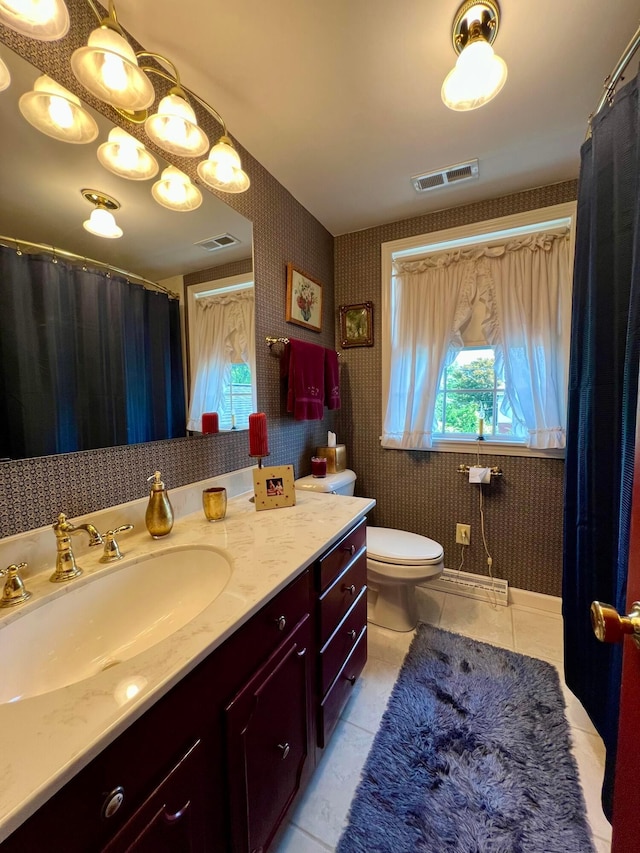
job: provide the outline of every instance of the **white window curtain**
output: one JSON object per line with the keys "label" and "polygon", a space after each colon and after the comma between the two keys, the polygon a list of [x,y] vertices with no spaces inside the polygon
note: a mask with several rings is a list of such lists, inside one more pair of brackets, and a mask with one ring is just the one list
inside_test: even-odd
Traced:
{"label": "white window curtain", "polygon": [[476,297],[486,303],[487,315],[483,328],[488,344],[496,347],[497,368],[504,367],[506,394],[516,423],[526,432],[528,447],[541,449],[565,447],[566,401],[571,304],[571,279],[568,230],[560,233],[526,235],[499,245],[473,247],[429,256],[416,261],[394,261],[392,285],[391,353],[389,371],[389,389],[383,425],[382,446],[403,449],[430,449],[434,411],[443,370],[455,357],[457,348],[462,346],[460,330],[470,316]]}
{"label": "white window curtain", "polygon": [[475,274],[472,262],[461,258],[461,252],[451,252],[411,262],[395,262],[392,286],[391,360],[389,375],[389,391],[383,426],[382,446],[400,449],[429,449],[432,445],[432,429],[437,391],[444,368],[454,348],[463,345],[458,332],[470,315],[475,294]]}
{"label": "white window curtain", "polygon": [[496,347],[497,367],[503,366],[507,396],[514,418],[528,434],[527,446],[538,449],[565,448],[566,397],[571,315],[571,274],[568,233],[558,234],[538,234],[512,241],[484,256],[478,264],[478,296],[487,304],[488,314],[483,326],[488,343]]}
{"label": "white window curtain", "polygon": [[[224,390],[229,381],[232,363],[243,361],[249,365],[252,377],[255,377],[255,318],[253,289],[211,296],[196,301],[195,334],[195,362],[192,366],[191,398],[187,426],[188,430],[201,431],[201,419],[204,412],[223,412],[225,407]],[[253,411],[257,408],[255,385],[253,381]]]}

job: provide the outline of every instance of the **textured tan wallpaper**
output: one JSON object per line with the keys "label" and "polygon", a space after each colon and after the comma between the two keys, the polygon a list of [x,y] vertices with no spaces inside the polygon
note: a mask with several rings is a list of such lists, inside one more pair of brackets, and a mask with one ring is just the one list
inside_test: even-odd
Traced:
{"label": "textured tan wallpaper", "polygon": [[[342,351],[343,407],[338,420],[339,437],[348,444],[349,464],[358,474],[356,494],[374,497],[378,502],[371,521],[379,526],[397,527],[428,536],[444,545],[446,567],[458,568],[461,548],[455,544],[455,522],[471,524],[472,543],[466,555],[465,570],[486,574],[486,560],[481,542],[477,489],[456,472],[459,463],[472,464],[473,454],[398,451],[380,448],[381,415],[381,287],[381,243],[575,200],[577,183],[570,181],[469,205],[446,210],[342,236],[335,239],[335,284],[336,306],[371,300],[374,304],[374,346],[370,348],[350,348]],[[560,596],[562,561],[562,510],[564,465],[561,460],[490,456],[491,464],[501,466],[505,475],[486,489],[486,530],[495,573],[516,587]]]}

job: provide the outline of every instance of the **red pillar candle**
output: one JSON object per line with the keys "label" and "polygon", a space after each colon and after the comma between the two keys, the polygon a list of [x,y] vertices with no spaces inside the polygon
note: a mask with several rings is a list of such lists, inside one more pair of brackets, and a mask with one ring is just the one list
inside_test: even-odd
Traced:
{"label": "red pillar candle", "polygon": [[203,413],[201,427],[202,425],[202,433],[219,433],[219,420],[217,411],[211,413]]}
{"label": "red pillar candle", "polygon": [[249,455],[253,457],[263,457],[269,455],[266,413],[254,413],[249,415]]}

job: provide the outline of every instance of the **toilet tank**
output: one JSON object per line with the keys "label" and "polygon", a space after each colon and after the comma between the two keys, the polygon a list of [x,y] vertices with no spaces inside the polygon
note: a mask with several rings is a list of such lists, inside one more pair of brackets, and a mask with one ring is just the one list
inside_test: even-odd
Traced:
{"label": "toilet tank", "polygon": [[354,491],[356,476],[352,470],[347,469],[341,472],[333,474],[328,474],[324,477],[314,477],[311,475],[295,480],[295,488],[299,490],[339,494],[340,495],[353,495]]}

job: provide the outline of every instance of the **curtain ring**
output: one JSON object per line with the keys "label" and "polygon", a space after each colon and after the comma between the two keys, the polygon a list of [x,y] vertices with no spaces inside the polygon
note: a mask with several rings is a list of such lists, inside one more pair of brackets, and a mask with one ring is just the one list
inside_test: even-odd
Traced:
{"label": "curtain ring", "polygon": [[56,255],[56,250],[54,246],[52,246],[52,263],[54,264],[58,264],[58,259]]}
{"label": "curtain ring", "polygon": [[22,256],[23,254],[22,249],[21,251],[20,245],[17,240],[14,240],[16,247],[16,253],[18,256]]}

